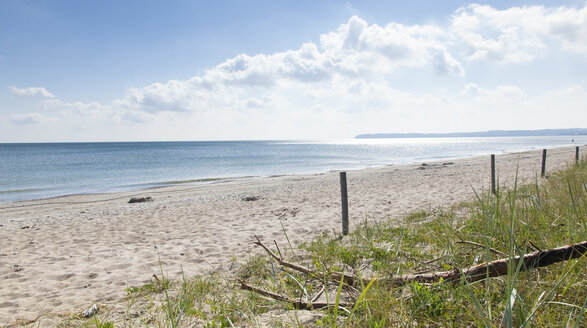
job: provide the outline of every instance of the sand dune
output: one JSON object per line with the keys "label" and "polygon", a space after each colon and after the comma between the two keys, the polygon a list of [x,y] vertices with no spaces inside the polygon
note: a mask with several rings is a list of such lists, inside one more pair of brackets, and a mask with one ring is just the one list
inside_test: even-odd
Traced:
{"label": "sand dune", "polygon": [[[106,303],[121,299],[127,286],[143,284],[160,271],[160,262],[171,277],[178,277],[182,270],[188,275],[215,270],[227,270],[235,258],[241,260],[257,250],[251,244],[254,234],[285,243],[284,228],[293,244],[297,244],[324,232],[341,231],[339,176],[337,172],[318,175],[289,176],[199,185],[185,185],[128,193],[70,196],[44,200],[0,204],[0,325],[20,319],[32,319],[42,312],[57,313],[86,308],[93,302]],[[365,218],[393,218],[418,209],[445,206],[473,197],[473,189],[488,191],[490,165],[489,156],[475,158],[422,163],[347,172],[351,227]],[[500,184],[513,184],[517,172],[522,181],[532,181],[540,175],[541,150],[497,156],[497,167]],[[574,161],[574,147],[549,149],[547,171],[559,170]],[[153,197],[153,202],[128,204],[130,197]]]}

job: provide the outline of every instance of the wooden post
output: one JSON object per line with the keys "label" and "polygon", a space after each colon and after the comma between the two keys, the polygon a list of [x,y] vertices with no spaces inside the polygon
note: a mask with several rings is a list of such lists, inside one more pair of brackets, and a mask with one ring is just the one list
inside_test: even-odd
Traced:
{"label": "wooden post", "polygon": [[348,235],[348,200],[347,189],[346,172],[340,172],[341,195],[342,213],[342,231],[343,235]]}
{"label": "wooden post", "polygon": [[491,190],[492,194],[496,195],[496,188],[495,169],[495,156],[493,153],[491,156]]}
{"label": "wooden post", "polygon": [[575,159],[576,165],[579,161],[579,146],[577,146],[576,149]]}
{"label": "wooden post", "polygon": [[547,149],[543,149],[542,160],[541,176],[544,177],[546,173],[546,163]]}

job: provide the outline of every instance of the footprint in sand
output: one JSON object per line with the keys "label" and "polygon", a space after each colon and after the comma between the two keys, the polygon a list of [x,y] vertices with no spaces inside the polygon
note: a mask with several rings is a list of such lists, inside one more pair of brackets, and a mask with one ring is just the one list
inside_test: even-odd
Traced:
{"label": "footprint in sand", "polygon": [[4,279],[17,279],[23,277],[23,275],[15,273],[11,273],[13,274],[9,274],[5,276],[4,275]]}
{"label": "footprint in sand", "polygon": [[123,270],[131,266],[131,264],[127,263],[123,263],[125,264],[119,264],[111,266],[110,268],[116,270]]}
{"label": "footprint in sand", "polygon": [[0,308],[18,308],[19,306],[19,304],[18,303],[10,302],[4,302],[0,303]]}
{"label": "footprint in sand", "polygon": [[73,273],[66,273],[68,274],[64,274],[55,276],[54,280],[61,281],[67,280],[71,278],[76,275]]}

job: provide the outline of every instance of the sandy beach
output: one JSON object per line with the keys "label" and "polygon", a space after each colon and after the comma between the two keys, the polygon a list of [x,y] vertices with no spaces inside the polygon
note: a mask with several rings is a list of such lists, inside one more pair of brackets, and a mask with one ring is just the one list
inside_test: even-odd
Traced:
{"label": "sandy beach", "polygon": [[[160,273],[160,262],[170,278],[179,278],[183,269],[186,276],[218,270],[229,270],[235,260],[242,261],[250,254],[260,252],[251,243],[255,234],[264,239],[285,243],[284,228],[292,243],[298,244],[324,232],[341,232],[339,173],[332,172],[318,175],[286,176],[198,185],[181,185],[135,192],[94,195],[80,195],[41,200],[0,204],[0,326],[20,319],[31,320],[41,313],[66,313],[85,309],[93,303],[112,303],[124,298],[126,287],[148,283],[154,273]],[[415,210],[447,206],[473,197],[474,190],[487,192],[490,187],[490,156],[391,166],[347,172],[350,222],[351,226],[371,218],[380,219],[397,217]],[[495,159],[500,185],[513,185],[516,175],[524,182],[540,180],[541,149],[528,152],[500,155]],[[575,147],[548,149],[547,173],[564,168],[575,161]],[[153,197],[151,202],[128,204],[130,197]]]}

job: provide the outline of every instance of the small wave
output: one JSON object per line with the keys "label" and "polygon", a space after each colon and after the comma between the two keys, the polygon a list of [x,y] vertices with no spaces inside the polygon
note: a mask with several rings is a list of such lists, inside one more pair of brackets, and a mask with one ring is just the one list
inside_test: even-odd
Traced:
{"label": "small wave", "polygon": [[0,190],[0,194],[11,194],[26,193],[37,192],[41,191],[48,190],[47,188],[29,188],[27,189],[23,189],[5,190]]}
{"label": "small wave", "polygon": [[237,177],[230,177],[208,178],[189,179],[181,180],[174,180],[154,182],[136,184],[130,185],[125,186],[127,187],[139,187],[160,186],[177,185],[181,184],[202,183],[209,183],[214,182],[227,181],[247,179],[256,178],[256,176],[241,176]]}

